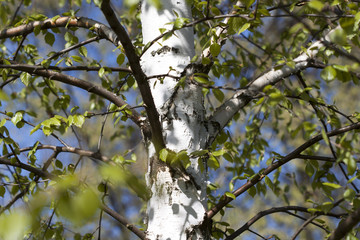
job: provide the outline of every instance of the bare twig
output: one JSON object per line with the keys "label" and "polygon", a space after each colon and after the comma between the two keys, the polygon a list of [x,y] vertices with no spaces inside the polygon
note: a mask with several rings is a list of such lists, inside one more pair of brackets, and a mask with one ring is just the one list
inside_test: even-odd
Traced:
{"label": "bare twig", "polygon": [[313,216],[312,216],[306,220],[294,234],[292,238],[291,239],[291,240],[295,240],[299,234],[300,234],[302,230],[304,230],[307,225],[313,222],[313,220],[314,220],[319,216],[315,215]]}
{"label": "bare twig", "polygon": [[123,225],[128,229],[138,236],[141,239],[146,240],[146,234],[135,226],[135,225],[129,223],[129,221],[125,218],[107,206],[105,205],[101,205],[101,209],[116,220]]}
{"label": "bare twig", "polygon": [[[78,155],[87,157],[98,160],[105,163],[110,161],[110,158],[100,154],[100,153],[82,149],[71,147],[66,147],[50,145],[38,145],[36,149],[41,150],[50,149],[59,153],[64,152],[72,153]],[[13,153],[9,153],[0,157],[0,161],[5,160],[6,160],[10,157],[13,156]],[[25,152],[30,151],[34,148],[32,147],[28,147],[24,148],[18,149],[19,152]]]}
{"label": "bare twig", "polygon": [[63,54],[78,48],[85,45],[93,42],[96,41],[100,40],[102,38],[99,36],[95,36],[95,37],[88,39],[77,44],[71,46],[56,53],[44,60],[50,60],[54,59]]}

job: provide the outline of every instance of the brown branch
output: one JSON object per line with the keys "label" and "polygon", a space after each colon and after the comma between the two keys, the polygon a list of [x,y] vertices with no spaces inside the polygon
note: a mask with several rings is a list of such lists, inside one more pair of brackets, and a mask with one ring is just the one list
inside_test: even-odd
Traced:
{"label": "brown branch", "polygon": [[[16,66],[16,68],[33,66],[34,69],[40,70],[44,70],[49,69],[47,70],[67,71],[99,71],[101,67],[89,66],[70,66],[66,67],[50,66],[46,67],[42,66],[38,66],[25,64],[19,64],[13,61],[14,65],[8,65],[0,64],[0,68],[3,68],[16,69],[12,66]],[[117,67],[105,67],[105,69],[108,69],[114,72],[125,72],[132,73],[132,71],[131,70],[127,68]]]}
{"label": "brown branch", "polygon": [[304,230],[306,226],[314,221],[318,216],[317,215],[313,215],[315,216],[312,216],[306,220],[294,234],[291,239],[291,240],[295,240],[297,237],[301,232],[302,231]]}
{"label": "brown branch", "polygon": [[355,227],[360,221],[360,207],[353,212],[346,218],[341,221],[340,222],[337,227],[332,233],[328,239],[329,240],[339,240],[344,238],[347,233],[351,231],[353,227]]}
{"label": "brown branch", "polygon": [[16,36],[28,34],[33,32],[35,28],[39,26],[41,30],[42,29],[48,29],[62,27],[76,27],[90,29],[96,32],[99,36],[104,38],[108,40],[117,46],[119,45],[119,43],[115,33],[110,28],[103,24],[97,21],[88,18],[80,17],[79,18],[73,17],[59,17],[54,22],[51,18],[43,21],[35,21],[27,24],[12,28],[6,29],[0,31],[0,39],[10,38]]}
{"label": "brown branch", "polygon": [[146,236],[145,232],[144,232],[139,229],[134,225],[129,223],[129,221],[124,217],[119,214],[118,213],[107,206],[103,204],[103,205],[100,206],[101,210],[102,210],[112,217],[127,228],[128,229],[138,236],[141,239],[145,240],[147,239]]}
{"label": "brown branch", "polygon": [[35,174],[43,178],[51,179],[55,179],[56,177],[56,176],[48,172],[23,163],[18,161],[11,161],[5,157],[0,157],[0,164],[5,165],[11,166],[18,167],[22,169],[26,170]]}
{"label": "brown branch", "polygon": [[[232,192],[236,197],[240,195],[262,180],[265,176],[269,174],[283,165],[296,158],[305,150],[323,139],[322,134],[319,134],[306,142],[294,150],[286,156],[282,158],[268,166],[265,170],[259,173],[254,176],[246,183],[239,188]],[[221,199],[219,203],[214,206],[213,208],[206,212],[205,218],[211,219],[213,217],[223,208],[234,199],[230,197],[228,197],[224,194]],[[335,136],[343,133],[351,131],[356,129],[360,129],[360,122],[357,122],[348,126],[333,130],[328,132],[327,135],[329,137]]]}
{"label": "brown branch", "polygon": [[332,157],[321,156],[305,155],[300,154],[300,155],[297,156],[298,159],[313,160],[320,161],[331,162],[335,163],[336,161],[336,159]]}
{"label": "brown branch", "polygon": [[120,23],[117,18],[113,10],[110,5],[110,0],[104,0],[101,6],[101,9],[109,24],[116,34],[122,45],[124,49],[135,78],[137,82],[142,98],[146,106],[146,110],[150,124],[151,128],[152,138],[153,143],[157,153],[162,149],[165,148],[165,145],[162,134],[162,129],[159,118],[159,114],[158,114],[146,76],[143,71],[140,64],[140,59],[137,55],[134,47],[126,31]]}
{"label": "brown branch", "polygon": [[[90,82],[77,78],[67,75],[50,70],[38,68],[38,66],[23,64],[14,64],[10,65],[6,65],[13,69],[44,77],[80,88],[89,92],[95,94],[104,98],[115,104],[116,106],[121,107],[128,104],[123,100],[112,92],[105,89]],[[136,123],[144,132],[144,133],[150,135],[150,130],[146,123],[138,112],[132,108],[126,108],[132,113],[128,117]]]}
{"label": "brown branch", "polygon": [[[104,162],[109,162],[110,160],[111,159],[97,152],[90,151],[72,147],[65,147],[50,145],[40,145],[36,147],[38,150],[43,149],[41,150],[50,149],[59,153],[64,152],[73,153],[78,155],[87,157],[95,159]],[[14,155],[12,153],[11,153],[1,156],[0,155],[0,160],[5,160],[10,157]],[[30,151],[34,148],[32,147],[28,147],[24,148],[18,149],[19,152],[25,152]]]}
{"label": "brown branch", "polygon": [[101,37],[97,36],[94,37],[86,40],[85,40],[77,44],[71,46],[67,48],[53,54],[53,55],[46,59],[44,60],[50,60],[54,59],[63,54],[67,52],[68,52],[85,45],[101,39]]}
{"label": "brown branch", "polygon": [[[7,205],[0,209],[0,215],[5,211],[8,209],[10,209],[13,204],[19,199],[21,198],[29,191],[30,185],[27,185],[25,189],[24,189],[11,200]],[[54,158],[55,159],[57,157],[58,153],[59,152],[55,151],[53,153],[48,159],[43,166],[41,170],[44,172],[48,172],[46,170],[50,165]],[[34,180],[36,182],[38,182],[40,178],[40,175],[37,175]],[[1,160],[1,159],[5,156],[1,157],[0,158],[0,162]],[[13,154],[7,154],[10,156]],[[51,179],[53,178],[48,178]]]}
{"label": "brown branch", "polygon": [[[250,226],[254,224],[256,222],[263,217],[264,217],[271,214],[280,212],[289,213],[288,211],[295,211],[309,213],[310,215],[310,212],[308,212],[308,208],[296,206],[285,206],[281,207],[275,207],[262,211],[259,212],[252,218],[241,227],[225,239],[230,240],[234,239],[243,233],[244,231],[249,230]],[[339,218],[347,214],[341,214],[327,213],[320,211],[313,213],[316,217],[320,215],[324,215]]]}

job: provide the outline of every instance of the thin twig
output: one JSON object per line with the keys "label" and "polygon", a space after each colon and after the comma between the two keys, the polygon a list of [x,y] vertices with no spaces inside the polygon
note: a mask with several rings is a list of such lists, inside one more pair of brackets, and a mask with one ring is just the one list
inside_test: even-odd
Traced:
{"label": "thin twig", "polygon": [[302,230],[304,230],[306,226],[310,223],[314,222],[312,221],[314,220],[319,216],[315,215],[313,216],[312,216],[305,221],[295,233],[291,239],[294,240],[296,239],[299,234],[300,234]]}
{"label": "thin twig", "polygon": [[103,204],[100,208],[109,215],[115,219],[120,223],[139,237],[140,239],[145,240],[147,239],[145,233],[139,229],[134,225],[129,223],[129,221],[125,218],[107,206]]}
{"label": "thin twig", "polygon": [[91,38],[74,45],[71,46],[56,53],[44,60],[47,61],[57,58],[57,57],[66,53],[70,51],[85,45],[93,42],[96,41],[100,40],[101,38],[100,36],[96,36]]}
{"label": "thin twig", "polygon": [[15,61],[18,54],[26,38],[27,34],[24,34],[22,37],[21,41],[19,43],[17,48],[15,52],[12,60]]}
{"label": "thin twig", "polygon": [[[314,110],[316,114],[316,115],[321,123],[326,134],[327,132],[328,134],[328,128],[325,122],[321,116],[321,114],[322,114],[326,115],[322,112],[320,110],[314,103],[310,101],[310,104]],[[328,135],[326,135],[329,148],[334,158],[337,159],[337,155],[334,149],[333,145],[330,140]],[[308,87],[303,78],[300,72],[295,75],[298,77],[300,83],[303,87],[304,89],[308,89]],[[350,178],[346,172],[343,165],[345,163],[341,162],[339,164],[340,169],[344,176],[349,182]],[[351,184],[357,193],[359,193],[359,190],[354,183],[354,182],[349,183]],[[311,100],[312,97],[310,93],[310,90],[305,90],[304,92],[305,92]]]}

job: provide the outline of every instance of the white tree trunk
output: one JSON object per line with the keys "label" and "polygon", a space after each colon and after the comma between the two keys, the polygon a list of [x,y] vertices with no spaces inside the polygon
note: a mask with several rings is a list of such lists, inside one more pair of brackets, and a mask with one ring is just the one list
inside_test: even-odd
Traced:
{"label": "white tree trunk", "polygon": [[[198,228],[203,220],[207,202],[206,195],[206,173],[199,170],[197,159],[192,159],[191,164],[186,173],[181,175],[181,171],[174,171],[164,164],[154,162],[157,158],[152,158],[154,151],[149,149],[150,158],[148,172],[148,185],[153,193],[147,207],[148,221],[147,238],[152,239],[180,240],[191,239],[205,239],[207,234]],[[157,109],[160,115],[166,147],[171,150],[178,152],[185,149],[189,153],[205,147],[207,132],[203,125],[205,118],[205,113],[201,88],[187,83],[184,89],[177,87],[178,80],[167,76],[162,82],[156,78],[148,79]],[[151,46],[142,57],[142,67],[146,75],[150,76],[169,73],[174,76],[180,76],[195,53],[193,28],[186,28],[178,31],[166,41],[160,40]],[[159,28],[172,29],[173,24],[167,24],[176,20],[177,16],[191,19],[191,9],[186,0],[166,0],[161,2],[163,8],[159,9],[143,0],[141,17],[143,38],[144,44],[150,42],[161,34]]]}

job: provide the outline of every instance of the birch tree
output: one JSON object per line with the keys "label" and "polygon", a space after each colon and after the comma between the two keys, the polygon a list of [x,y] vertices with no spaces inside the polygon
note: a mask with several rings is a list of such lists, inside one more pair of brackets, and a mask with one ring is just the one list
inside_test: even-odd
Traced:
{"label": "birch tree", "polygon": [[3,0],[0,4],[1,25],[0,38],[0,68],[2,80],[0,87],[1,186],[0,235],[2,239],[149,239],[153,240],[218,239],[312,239],[320,236],[326,239],[356,239],[360,220],[358,167],[359,157],[359,33],[360,14],[358,1],[339,1],[181,0],[112,1],[108,0],[67,1]]}

